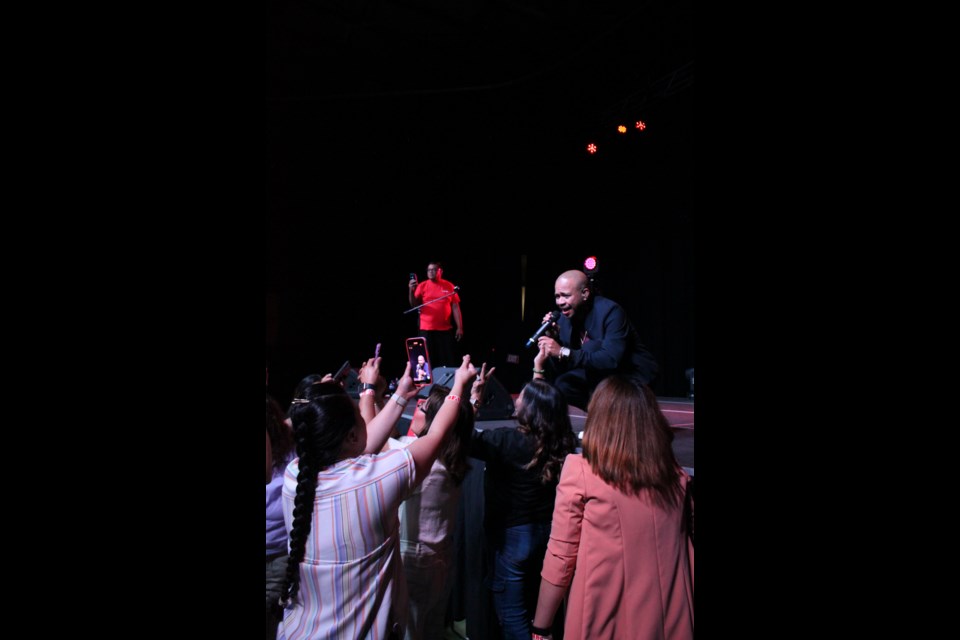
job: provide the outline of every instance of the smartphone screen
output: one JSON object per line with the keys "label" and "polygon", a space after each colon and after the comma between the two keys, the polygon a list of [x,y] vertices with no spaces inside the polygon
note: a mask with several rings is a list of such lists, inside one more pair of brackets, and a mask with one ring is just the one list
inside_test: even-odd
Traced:
{"label": "smartphone screen", "polygon": [[429,356],[425,339],[420,337],[406,339],[406,349],[410,367],[411,376],[416,384],[420,385],[432,383],[432,369],[430,363]]}

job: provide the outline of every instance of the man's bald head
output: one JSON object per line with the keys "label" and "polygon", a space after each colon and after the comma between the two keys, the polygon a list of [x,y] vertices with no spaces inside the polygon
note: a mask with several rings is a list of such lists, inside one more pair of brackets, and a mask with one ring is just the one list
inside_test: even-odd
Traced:
{"label": "man's bald head", "polygon": [[569,270],[560,275],[557,280],[558,285],[560,280],[566,280],[569,282],[569,286],[579,290],[587,286],[588,284],[588,278],[584,272],[577,270]]}
{"label": "man's bald head", "polygon": [[570,270],[560,275],[555,282],[555,299],[557,306],[566,318],[572,318],[579,307],[587,301],[590,295],[588,278],[582,271]]}

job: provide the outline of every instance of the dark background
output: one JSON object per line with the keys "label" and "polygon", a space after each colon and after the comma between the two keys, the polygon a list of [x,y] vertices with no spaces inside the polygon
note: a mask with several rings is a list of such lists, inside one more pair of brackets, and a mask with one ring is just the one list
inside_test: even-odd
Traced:
{"label": "dark background", "polygon": [[[413,270],[424,280],[427,261],[410,251],[377,247],[347,255],[338,252],[337,238],[307,240],[316,252],[309,256],[305,250],[290,273],[267,292],[267,365],[271,368],[270,388],[277,397],[286,400],[298,380],[306,374],[333,372],[347,358],[355,365],[373,354],[376,342],[381,342],[384,372],[389,378],[400,375],[405,360],[404,339],[417,334],[416,313],[407,314],[407,276]],[[573,241],[572,246],[541,253],[520,254],[491,247],[481,251],[460,252],[440,247],[422,253],[445,262],[444,277],[459,285],[465,332],[463,347],[476,364],[485,361],[497,366],[497,376],[510,392],[518,392],[521,384],[530,378],[534,350],[524,348],[525,342],[540,324],[544,314],[553,309],[553,281],[563,270],[581,268],[591,243]],[[694,366],[694,258],[688,226],[679,225],[671,234],[645,234],[634,239],[629,250],[596,252],[602,266],[598,278],[602,293],[623,304],[643,339],[661,365],[661,376],[654,386],[659,395],[685,396],[688,388],[684,370]],[[523,316],[521,306],[524,254],[526,263],[526,312]],[[506,363],[507,354],[519,354],[520,364]],[[278,273],[280,265],[272,264],[267,272]]]}
{"label": "dark background", "polygon": [[[564,270],[581,267],[588,254],[599,256],[601,292],[623,305],[662,369],[654,388],[660,396],[685,396],[689,388],[683,371],[694,366],[694,276],[693,13],[692,2],[434,2],[399,0],[360,3],[285,1],[268,5],[266,64],[266,341],[271,391],[283,402],[302,375],[335,371],[346,358],[357,364],[382,342],[385,374],[399,376],[405,338],[416,334],[416,314],[405,315],[409,271],[423,279],[428,261],[442,260],[446,278],[460,286],[467,353],[497,365],[499,379],[513,393],[530,377],[533,353],[522,346],[553,306],[553,280]],[[596,156],[584,152],[589,141],[600,146]],[[521,313],[521,287],[526,285],[526,314]],[[520,365],[506,363],[507,354],[520,355]],[[626,136],[615,133],[618,123],[630,127]],[[648,126],[642,133],[631,127],[639,119]]]}

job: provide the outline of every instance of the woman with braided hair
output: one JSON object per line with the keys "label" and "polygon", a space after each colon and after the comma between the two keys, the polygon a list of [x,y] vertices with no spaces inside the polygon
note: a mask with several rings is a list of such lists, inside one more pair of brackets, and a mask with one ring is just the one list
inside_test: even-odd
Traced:
{"label": "woman with braided hair", "polygon": [[[295,398],[290,412],[298,456],[286,469],[283,491],[283,510],[290,541],[289,563],[281,601],[284,611],[277,637],[283,640],[315,638],[375,638],[402,637],[406,626],[407,598],[399,551],[398,506],[429,473],[445,437],[458,418],[460,397],[477,373],[466,356],[456,373],[451,395],[446,396],[429,432],[406,447],[379,453],[392,432],[406,402],[417,393],[407,365],[396,392],[376,416],[365,424],[359,409],[339,385],[324,383],[309,386],[302,397]],[[380,357],[367,361],[360,374],[360,382],[374,387],[379,375]],[[359,403],[373,403],[374,389],[361,391]]]}

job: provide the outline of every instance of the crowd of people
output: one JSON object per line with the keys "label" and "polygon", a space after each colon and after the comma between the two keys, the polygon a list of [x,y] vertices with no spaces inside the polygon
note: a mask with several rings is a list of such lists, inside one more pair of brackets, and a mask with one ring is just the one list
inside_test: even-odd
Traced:
{"label": "crowd of people", "polygon": [[[331,374],[303,377],[286,412],[267,394],[266,640],[324,638],[443,639],[455,573],[457,514],[470,465],[483,465],[483,542],[488,561],[484,579],[492,600],[499,636],[505,639],[685,639],[693,637],[693,561],[691,480],[672,453],[672,432],[649,385],[658,369],[620,305],[593,292],[584,272],[568,271],[556,278],[555,297],[560,316],[538,339],[531,378],[515,399],[515,425],[479,430],[474,422],[493,368],[476,368],[469,355],[461,357],[450,386],[419,384],[418,363],[409,361],[389,396],[380,356],[365,360],[359,371],[360,394],[353,398]],[[443,279],[440,264],[431,262],[426,282],[410,281],[410,304],[438,310],[444,318],[421,312],[421,327],[448,364],[463,326],[455,287]],[[580,448],[568,415],[571,404],[588,411]],[[398,425],[408,402],[416,401],[408,432],[399,434]]]}

